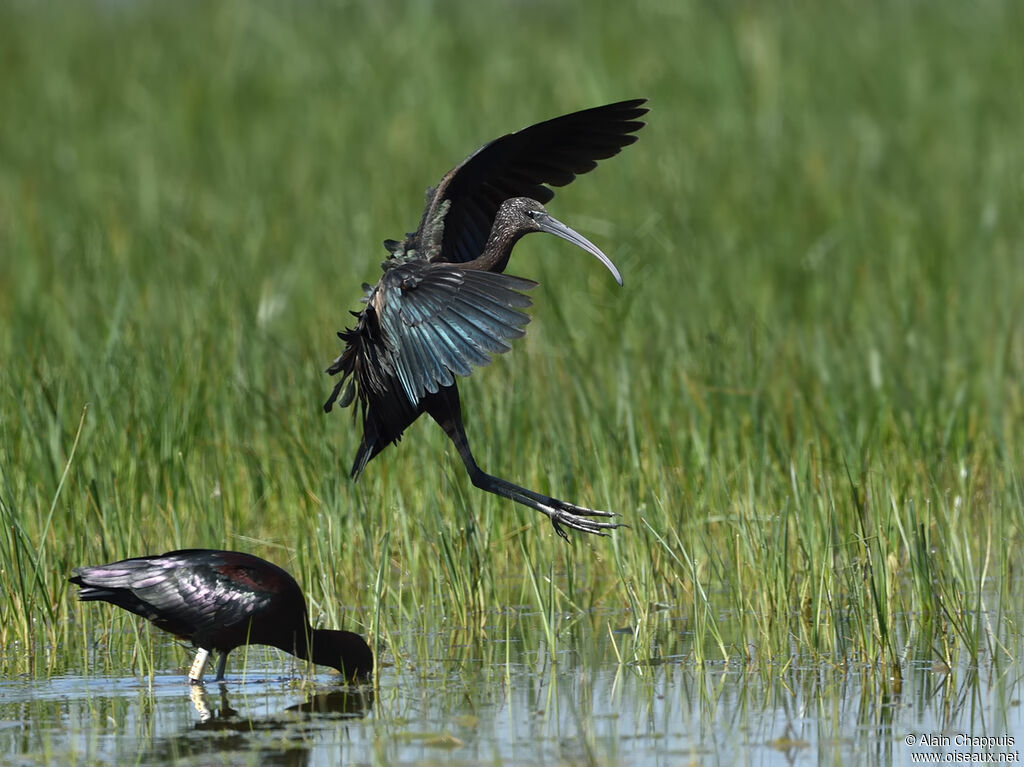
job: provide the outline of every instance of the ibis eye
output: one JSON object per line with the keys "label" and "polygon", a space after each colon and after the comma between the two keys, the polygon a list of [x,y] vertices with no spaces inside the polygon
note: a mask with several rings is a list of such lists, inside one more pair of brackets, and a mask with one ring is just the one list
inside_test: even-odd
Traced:
{"label": "ibis eye", "polygon": [[539,211],[533,210],[528,210],[527,212],[526,210],[526,215],[532,219],[536,219],[540,213]]}

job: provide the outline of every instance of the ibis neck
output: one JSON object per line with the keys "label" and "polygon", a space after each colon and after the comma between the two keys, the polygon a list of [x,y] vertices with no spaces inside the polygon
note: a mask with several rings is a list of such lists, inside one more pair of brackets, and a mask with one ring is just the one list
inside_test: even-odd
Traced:
{"label": "ibis neck", "polygon": [[293,645],[288,647],[282,646],[280,648],[294,655],[299,659],[317,662],[315,658],[317,645],[316,636],[319,630],[313,629],[307,625],[306,627],[295,632],[293,636]]}
{"label": "ibis neck", "polygon": [[475,259],[463,264],[464,268],[484,271],[503,272],[507,265],[512,251],[518,240],[529,231],[507,229],[501,226],[500,222],[496,221],[493,227],[482,254]]}
{"label": "ibis neck", "polygon": [[357,674],[368,674],[373,668],[372,652],[361,637],[350,632],[325,629],[312,629],[307,627],[304,633],[295,635],[295,649],[286,648],[300,659],[311,661],[315,664],[331,667],[341,671],[343,667],[346,674],[351,677]]}

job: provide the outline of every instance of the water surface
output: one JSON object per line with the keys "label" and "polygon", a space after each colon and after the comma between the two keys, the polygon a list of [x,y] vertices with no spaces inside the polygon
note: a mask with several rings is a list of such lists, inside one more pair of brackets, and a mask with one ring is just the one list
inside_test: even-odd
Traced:
{"label": "water surface", "polygon": [[[339,764],[554,765],[716,765],[911,764],[915,754],[991,754],[1011,764],[1024,741],[1018,668],[953,668],[908,662],[899,685],[869,669],[787,666],[755,667],[738,662],[697,664],[685,656],[660,658],[655,662],[619,664],[608,638],[587,637],[585,646],[551,653],[542,641],[530,648],[515,640],[466,643],[459,632],[440,630],[429,639],[429,662],[417,665],[385,653],[374,685],[342,686],[332,674],[308,674],[306,666],[275,650],[253,649],[232,656],[225,685],[208,682],[204,689],[191,689],[183,677],[190,654],[160,633],[152,636],[166,661],[153,676],[102,676],[84,671],[45,679],[12,679],[0,683],[0,761],[12,764],[181,764],[335,765]],[[1010,745],[965,741],[966,737],[1010,738]],[[421,644],[405,658],[423,657]]]}

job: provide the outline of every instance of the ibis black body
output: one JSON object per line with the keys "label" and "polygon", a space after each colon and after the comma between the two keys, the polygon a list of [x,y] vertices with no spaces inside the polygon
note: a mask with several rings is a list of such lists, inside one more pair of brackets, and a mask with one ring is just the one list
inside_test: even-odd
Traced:
{"label": "ibis black body", "polygon": [[106,601],[145,618],[156,626],[193,643],[199,649],[189,674],[191,683],[200,683],[209,654],[214,651],[220,654],[216,680],[223,680],[227,657],[231,650],[246,644],[262,644],[277,647],[300,658],[333,667],[350,679],[373,673],[373,654],[363,638],[353,632],[311,629],[303,593],[291,575],[279,567],[258,557],[238,552],[194,549],[175,551],[161,555],[127,559],[103,565],[76,568],[70,582],[80,586],[80,601]]}
{"label": "ibis black body", "polygon": [[355,327],[338,333],[347,346],[326,372],[341,377],[323,408],[329,412],[336,401],[345,407],[357,399],[364,432],[350,474],[356,479],[369,461],[388,445],[398,441],[405,429],[424,413],[429,414],[453,441],[474,485],[547,514],[559,536],[566,537],[564,527],[599,534],[620,525],[592,518],[616,515],[571,504],[518,486],[482,471],[474,460],[466,437],[455,376],[468,376],[474,367],[489,364],[492,355],[510,350],[509,341],[522,336],[530,317],[522,311],[532,303],[524,293],[537,285],[534,281],[503,274],[514,246],[523,235],[544,231],[569,241],[600,259],[621,285],[619,270],[594,244],[551,216],[543,206],[555,196],[549,186],[564,186],[636,140],[634,133],[643,127],[643,98],[589,109],[545,121],[491,141],[445,175],[438,185],[427,192],[427,205],[418,229],[401,241],[384,241],[392,256],[382,264],[384,274],[376,286],[366,288],[365,308],[358,313]]}

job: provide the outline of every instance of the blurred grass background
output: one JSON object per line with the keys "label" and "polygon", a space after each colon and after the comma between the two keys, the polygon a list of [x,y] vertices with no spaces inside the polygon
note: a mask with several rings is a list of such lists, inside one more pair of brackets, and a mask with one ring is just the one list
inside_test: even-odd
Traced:
{"label": "blurred grass background", "polygon": [[[517,617],[503,607],[533,603],[544,613],[629,610],[634,634],[625,659],[678,654],[776,658],[794,652],[896,665],[911,655],[1016,651],[1019,552],[1024,521],[1023,246],[1024,11],[1015,2],[559,3],[490,0],[480,3],[13,2],[0,5],[0,625],[9,671],[50,670],[81,660],[42,652],[78,635],[73,621],[101,627],[135,619],[75,605],[64,581],[72,566],[186,547],[237,548],[268,557],[296,574],[325,624],[367,631],[398,657],[393,633],[446,617],[504,635]],[[356,486],[346,477],[360,434],[346,413],[322,414],[339,330],[385,254],[379,242],[416,227],[424,189],[484,141],[556,114],[641,95],[653,109],[637,143],[558,194],[549,209],[600,245],[623,270],[623,290],[592,260],[551,238],[527,238],[517,247],[508,272],[541,280],[526,340],[461,385],[470,438],[483,468],[558,497],[620,512],[631,529],[565,546],[537,513],[472,489],[444,434],[425,420],[373,462]]]}

